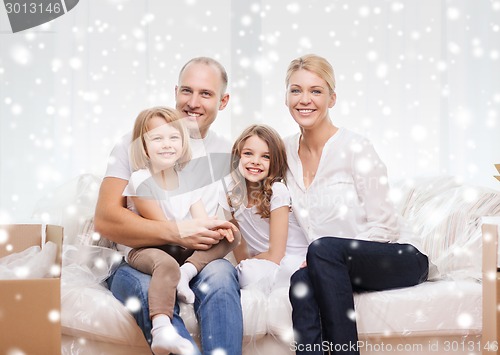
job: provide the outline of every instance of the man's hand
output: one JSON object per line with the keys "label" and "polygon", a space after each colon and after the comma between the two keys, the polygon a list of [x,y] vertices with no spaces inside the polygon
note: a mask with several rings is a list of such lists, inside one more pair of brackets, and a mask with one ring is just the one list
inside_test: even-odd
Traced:
{"label": "man's hand", "polygon": [[[214,217],[211,217],[206,219],[193,219],[179,222],[179,227],[180,237],[179,244],[185,248],[199,250],[207,250],[224,238],[229,234],[228,229],[231,235],[230,238],[234,239],[233,232],[238,231],[237,227],[230,222],[223,220],[219,220]],[[226,232],[221,233],[222,229]]]}

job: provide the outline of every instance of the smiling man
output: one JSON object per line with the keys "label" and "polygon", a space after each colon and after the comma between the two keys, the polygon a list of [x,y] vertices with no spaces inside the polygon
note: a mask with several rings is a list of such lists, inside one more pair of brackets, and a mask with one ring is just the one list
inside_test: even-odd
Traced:
{"label": "smiling man", "polygon": [[[134,248],[157,246],[180,246],[188,250],[206,250],[221,240],[222,236],[214,230],[218,228],[231,228],[229,222],[214,219],[181,221],[157,221],[145,219],[126,208],[125,200],[122,195],[132,172],[128,153],[132,135],[128,134],[113,149],[105,176],[101,186],[95,216],[95,227],[99,233],[114,242]],[[230,154],[231,143],[210,130],[210,126],[215,120],[219,111],[224,110],[229,100],[229,96],[226,92],[227,84],[227,74],[223,66],[212,58],[200,57],[191,60],[181,69],[178,84],[175,89],[176,97],[176,108],[187,116],[193,158],[203,163],[205,156],[216,153]],[[195,295],[194,307],[200,326],[203,354],[210,354],[217,349],[223,349],[228,354],[241,354],[241,346],[243,330],[239,286],[235,269],[227,260],[219,259],[208,264],[190,283],[191,288]],[[133,315],[150,343],[152,323],[149,316],[148,295],[150,276],[133,269],[123,262],[108,282],[109,287],[115,297],[125,304],[129,298],[140,299],[142,309]],[[204,183],[190,189],[202,188],[202,198],[208,215],[215,215],[218,204],[218,196],[213,184]],[[179,315],[179,307],[176,302],[172,323],[180,335],[195,344]],[[193,181],[200,181],[200,164],[193,164],[190,168],[186,166],[184,173]]]}
{"label": "smiling man", "polygon": [[[179,77],[178,84],[175,89],[176,97],[176,108],[187,115],[188,122],[193,124],[189,127],[191,138],[200,138],[205,139],[209,134],[209,129],[211,125],[215,120],[219,111],[225,108],[229,100],[229,94],[226,93],[228,79],[226,72],[222,66],[211,58],[194,58],[183,66],[180,72]],[[231,143],[222,141],[218,139],[222,143]],[[216,132],[210,132],[213,136]]]}

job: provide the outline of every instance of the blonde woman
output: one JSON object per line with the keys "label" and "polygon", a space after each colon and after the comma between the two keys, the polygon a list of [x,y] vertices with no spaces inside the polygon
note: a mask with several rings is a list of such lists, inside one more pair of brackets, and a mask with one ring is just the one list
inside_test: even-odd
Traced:
{"label": "blonde woman", "polygon": [[329,110],[336,104],[335,79],[332,67],[326,59],[316,55],[306,55],[291,61],[286,76],[286,104],[293,119],[300,126],[300,132],[286,140],[289,167],[287,181],[296,215],[310,242],[305,263],[291,278],[290,299],[293,309],[292,316],[296,339],[297,354],[323,354],[324,344],[328,344],[331,353],[359,354],[353,292],[377,291],[416,285],[427,280],[429,262],[414,236],[403,228],[403,223],[388,198],[389,189],[386,168],[369,141],[365,138],[347,129],[335,126],[330,117]]}

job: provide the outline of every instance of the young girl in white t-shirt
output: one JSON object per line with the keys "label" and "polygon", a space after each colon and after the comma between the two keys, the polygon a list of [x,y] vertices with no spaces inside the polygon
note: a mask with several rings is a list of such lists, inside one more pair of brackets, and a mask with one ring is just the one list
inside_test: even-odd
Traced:
{"label": "young girl in white t-shirt", "polygon": [[[179,221],[192,218],[208,218],[199,192],[191,191],[183,184],[182,170],[191,158],[188,131],[178,111],[165,107],[155,107],[141,112],[135,122],[130,153],[131,165],[134,171],[131,176],[124,194],[128,197],[128,207],[145,218],[157,220],[174,220]],[[152,321],[152,350],[154,354],[188,354],[194,351],[193,345],[177,333],[171,323],[177,293],[180,300],[193,304],[195,296],[189,286],[190,280],[195,276],[211,261],[225,257],[238,243],[238,234],[234,235],[231,230],[218,230],[225,238],[208,250],[204,251],[194,251],[171,245],[133,249],[122,246],[128,263],[138,270],[152,276],[148,293],[149,310]]]}
{"label": "young girl in white t-shirt", "polygon": [[[239,263],[237,267],[241,288],[256,287],[267,292],[277,282],[276,274],[285,267],[291,270],[284,272],[283,281],[287,287],[290,276],[305,258],[308,244],[305,235],[298,224],[292,211],[289,191],[285,184],[285,179],[287,168],[287,158],[283,141],[275,130],[265,125],[252,125],[243,131],[233,144],[231,166],[231,180],[228,194],[221,199],[221,205],[230,211],[241,232],[243,238],[240,244],[234,251],[235,258]],[[285,254],[289,261],[285,263]]]}

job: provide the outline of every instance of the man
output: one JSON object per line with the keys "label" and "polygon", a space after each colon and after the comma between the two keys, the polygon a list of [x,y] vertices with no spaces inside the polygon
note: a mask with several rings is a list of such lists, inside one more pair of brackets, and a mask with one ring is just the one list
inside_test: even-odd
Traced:
{"label": "man", "polygon": [[[122,194],[128,182],[131,172],[128,156],[129,134],[113,149],[106,174],[101,186],[95,216],[95,227],[100,234],[115,242],[135,248],[147,246],[178,245],[188,249],[206,250],[223,238],[216,228],[231,228],[231,223],[215,219],[180,221],[156,221],[144,219],[127,209]],[[217,349],[223,350],[228,354],[241,354],[242,330],[242,317],[238,279],[234,268],[227,260],[219,259],[208,264],[191,282],[191,287],[196,296],[194,307],[199,320],[203,353],[210,354]],[[187,116],[193,153],[193,158],[203,157],[208,153],[230,153],[230,143],[210,130],[210,126],[216,118],[219,111],[225,108],[230,98],[226,92],[227,84],[227,74],[222,65],[211,58],[200,57],[190,60],[180,71],[178,84],[175,88],[176,100],[176,108]],[[147,301],[147,294],[150,276],[140,272],[123,263],[108,282],[111,291],[123,304],[131,297],[139,298],[142,309],[134,315],[146,338],[150,341],[151,324]],[[215,215],[217,206],[218,197],[213,188],[203,189],[202,199],[209,215]],[[176,304],[172,322],[179,335],[194,342],[179,315],[179,306]]]}

